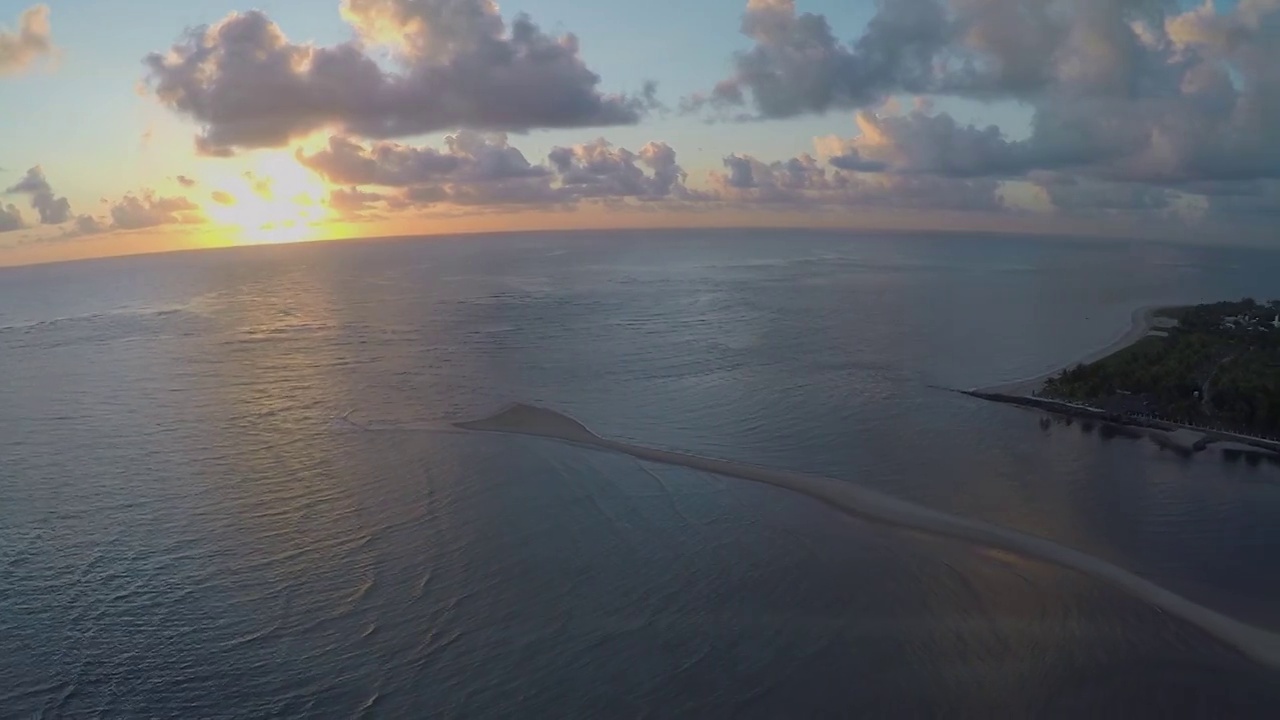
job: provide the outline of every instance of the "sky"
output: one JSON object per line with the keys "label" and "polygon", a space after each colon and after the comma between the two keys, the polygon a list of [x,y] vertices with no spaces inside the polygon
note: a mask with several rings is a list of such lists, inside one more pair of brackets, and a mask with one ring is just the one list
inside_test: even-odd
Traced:
{"label": "sky", "polygon": [[574,0],[262,0],[253,5],[225,0],[0,0],[0,265],[213,246],[357,237],[533,229],[738,226],[989,231],[1267,243],[1280,238],[1280,0],[659,0],[587,3]]}

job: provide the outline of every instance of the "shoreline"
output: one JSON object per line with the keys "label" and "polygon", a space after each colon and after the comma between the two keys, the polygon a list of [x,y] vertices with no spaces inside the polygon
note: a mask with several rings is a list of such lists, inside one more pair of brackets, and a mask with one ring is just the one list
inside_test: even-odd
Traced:
{"label": "shoreline", "polygon": [[1009,552],[1077,572],[1107,584],[1195,626],[1262,665],[1280,669],[1280,634],[1253,626],[1196,603],[1119,566],[1048,539],[974,519],[942,512],[846,481],[819,476],[652,448],[601,437],[574,419],[558,412],[518,403],[488,417],[473,421],[455,423],[458,428],[475,431],[542,437],[607,452],[619,453],[644,461],[682,467],[782,488],[811,498],[850,515],[897,528],[904,528],[970,544]]}
{"label": "shoreline", "polygon": [[1115,415],[1096,408],[1064,400],[1042,397],[1036,394],[1050,378],[1078,365],[1088,365],[1102,360],[1135,344],[1160,327],[1156,320],[1161,311],[1181,309],[1182,305],[1141,306],[1132,312],[1130,327],[1119,337],[1107,345],[1070,364],[1035,377],[956,392],[978,399],[1034,409],[1061,416],[1101,422],[1114,428],[1131,428],[1139,430],[1161,446],[1189,454],[1198,453],[1215,444],[1225,445],[1224,450],[1231,452],[1263,452],[1273,458],[1280,458],[1280,442],[1267,438],[1240,434],[1207,427],[1188,425],[1157,419]]}
{"label": "shoreline", "polygon": [[1146,337],[1155,327],[1155,319],[1158,312],[1178,306],[1142,306],[1132,311],[1130,327],[1119,337],[1104,347],[1090,353],[1076,361],[1034,377],[970,389],[965,392],[1018,397],[1030,397],[1043,386],[1046,381],[1068,369],[1082,364],[1087,365],[1099,361],[1136,343]]}

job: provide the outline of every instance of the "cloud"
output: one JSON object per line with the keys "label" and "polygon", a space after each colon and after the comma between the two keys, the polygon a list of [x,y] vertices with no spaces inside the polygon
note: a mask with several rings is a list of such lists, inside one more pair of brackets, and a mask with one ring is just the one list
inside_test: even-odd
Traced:
{"label": "cloud", "polygon": [[40,165],[29,169],[19,182],[5,190],[5,194],[25,194],[30,196],[32,209],[37,210],[42,224],[52,225],[67,222],[72,216],[70,204],[66,197],[57,197],[46,179]]}
{"label": "cloud", "polygon": [[105,232],[110,228],[104,222],[90,215],[83,214],[76,217],[74,229],[74,235],[83,236],[98,234]]}
{"label": "cloud", "polygon": [[[108,206],[108,217],[96,217],[91,214],[73,215],[68,198],[56,196],[41,167],[37,165],[29,169],[19,182],[4,191],[9,194],[24,194],[30,196],[32,208],[37,211],[42,225],[62,225],[70,223],[57,238],[72,238],[120,230],[132,230],[177,223],[190,224],[206,221],[198,205],[181,196],[166,197],[157,195],[153,190],[144,190],[139,194],[130,193],[113,203],[103,197],[102,202]],[[15,205],[0,205],[0,232],[19,230],[27,227]]]}
{"label": "cloud", "polygon": [[839,169],[855,172],[882,172],[888,169],[889,165],[884,162],[863,158],[856,147],[842,147],[837,155],[830,158],[831,165]]}
{"label": "cloud", "polygon": [[883,153],[885,160],[858,157],[848,142],[825,138],[817,143],[836,142],[842,155],[827,162],[809,154],[770,164],[745,153],[724,158],[724,171],[710,174],[709,188],[690,187],[688,173],[679,165],[676,150],[664,142],[651,142],[636,150],[617,146],[602,138],[579,144],[552,148],[543,162],[533,163],[502,134],[467,132],[447,137],[442,147],[412,146],[386,141],[364,144],[347,137],[331,136],[327,147],[311,154],[296,152],[298,161],[342,188],[332,190],[326,204],[343,219],[354,221],[377,218],[384,212],[444,204],[476,209],[522,206],[571,209],[583,203],[647,205],[667,202],[666,208],[707,206],[719,203],[825,208],[927,208],[994,211],[1008,210],[1001,194],[1001,180],[956,171],[956,177],[936,176],[909,168]]}
{"label": "cloud", "polygon": [[[331,191],[325,204],[338,215],[340,219],[349,222],[355,222],[376,219],[379,205],[394,201],[393,197],[380,193],[364,191],[355,188],[345,189],[339,188]],[[419,200],[420,204],[430,204],[430,200],[424,197]]]}
{"label": "cloud", "polygon": [[712,173],[712,197],[723,201],[744,204],[760,204],[840,208],[874,207],[908,209],[937,209],[979,211],[1002,211],[1007,209],[1001,193],[1001,182],[991,178],[958,179],[926,175],[877,174],[869,176],[835,167],[829,168],[816,158],[808,154],[778,162],[766,163],[752,156],[735,154],[724,158],[725,172]]}
{"label": "cloud", "polygon": [[0,203],[0,233],[15,231],[25,227],[21,214],[17,207],[11,204],[5,205]]}
{"label": "cloud", "polygon": [[139,230],[174,224],[198,224],[206,221],[197,204],[182,196],[161,196],[149,189],[144,189],[139,193],[128,193],[115,202],[102,199],[109,206],[105,217],[98,217],[88,214],[82,214],[75,217],[73,226],[62,237],[66,239],[122,231]]}
{"label": "cloud", "polygon": [[[835,167],[853,171],[936,175],[953,178],[1015,178],[1039,171],[1066,172],[1104,188],[1126,183],[1151,185],[1176,191],[1210,183],[1280,180],[1280,1],[1242,0],[1227,11],[1209,2],[1185,12],[1163,0],[884,0],[860,37],[849,43],[840,42],[824,16],[799,12],[793,0],[749,0],[742,29],[753,41],[752,48],[734,57],[734,73],[711,92],[686,103],[692,107],[751,108],[759,119],[856,108],[861,134],[852,141],[837,141],[826,151]],[[948,115],[925,110],[883,118],[866,110],[900,93],[1021,102],[1035,109],[1030,136],[1014,142],[997,128],[962,125]],[[1136,192],[1134,205],[1161,203],[1162,191]]]}
{"label": "cloud", "polygon": [[175,179],[182,187],[187,188],[194,187],[197,183],[197,181],[185,175],[178,175]]}
{"label": "cloud", "polygon": [[1033,149],[1026,144],[1008,141],[999,128],[993,125],[981,128],[971,125],[961,125],[946,113],[930,114],[921,110],[914,110],[906,115],[882,116],[866,111],[859,112],[855,118],[860,134],[849,141],[829,136],[818,141],[819,150],[831,158],[831,164],[842,169],[865,172],[885,172],[940,175],[947,177],[975,177],[1023,174],[1038,163]]}
{"label": "cloud", "polygon": [[211,199],[218,204],[230,206],[235,204],[235,198],[230,194],[224,191],[216,190],[211,193]]}
{"label": "cloud", "polygon": [[[566,128],[635,124],[653,104],[651,85],[639,96],[609,95],[599,91],[600,78],[582,60],[575,35],[550,36],[522,14],[508,26],[490,0],[345,0],[342,13],[360,39],[329,47],[291,43],[276,24],[260,11],[232,14],[215,25],[193,29],[167,52],[147,55],[147,85],[164,106],[201,124],[196,147],[210,155],[230,155],[241,149],[280,146],[322,128],[365,138],[387,139],[455,128],[521,131],[538,128]],[[385,70],[372,53],[378,44],[390,49],[392,70]]]}
{"label": "cloud", "polygon": [[1203,194],[1205,201],[1204,216],[1211,221],[1225,220],[1261,223],[1273,235],[1277,223],[1280,223],[1280,180],[1242,183],[1226,183],[1210,188],[1196,188]]}
{"label": "cloud", "polygon": [[[444,148],[416,147],[385,141],[365,145],[346,137],[332,136],[327,148],[312,154],[295,153],[300,162],[333,183],[352,187],[352,191],[336,191],[330,198],[331,206],[363,213],[366,205],[395,198],[416,206],[444,202],[466,206],[543,204],[568,206],[584,200],[693,200],[697,194],[686,186],[687,175],[678,163],[674,149],[662,142],[650,142],[636,152],[615,146],[603,139],[573,146],[553,148],[544,163],[533,163],[502,134],[465,131],[446,137]],[[378,198],[352,194],[358,186],[375,186],[403,190],[398,193],[382,193]]]}
{"label": "cloud", "polygon": [[685,199],[692,195],[684,185],[687,175],[677,163],[675,151],[666,143],[650,142],[637,152],[615,147],[601,137],[593,142],[571,147],[555,147],[548,156],[558,177],[561,187],[579,197],[635,198],[640,200]]}
{"label": "cloud", "polygon": [[1162,212],[1172,209],[1179,195],[1168,188],[1144,184],[1086,180],[1071,175],[1044,172],[1032,174],[1032,181],[1041,191],[1054,208],[1067,213],[1091,215],[1119,212]]}
{"label": "cloud", "polygon": [[139,195],[129,194],[110,207],[111,229],[126,230],[135,230],[170,224],[193,224],[203,222],[203,218],[199,213],[199,206],[184,197],[178,196],[167,197],[156,195],[152,190],[145,190]]}
{"label": "cloud", "polygon": [[877,11],[855,42],[840,42],[825,16],[798,11],[795,0],[748,0],[741,31],[755,43],[752,48],[733,56],[734,74],[685,106],[753,104],[760,116],[775,118],[870,106],[895,93],[940,94],[990,99],[1009,98],[1033,99],[1044,91],[1121,97],[1132,95],[1146,74],[1158,74],[1163,70],[1150,48],[1160,36],[1150,28],[1164,16],[1165,0],[877,0]]}
{"label": "cloud", "polygon": [[0,25],[0,76],[22,72],[40,57],[54,53],[54,48],[51,37],[50,10],[48,6],[42,4],[30,7],[19,14],[17,31],[10,31]]}
{"label": "cloud", "polygon": [[715,107],[737,106],[752,102],[762,117],[779,118],[870,105],[892,92],[927,92],[935,88],[933,58],[950,41],[947,17],[942,7],[933,0],[879,0],[878,10],[861,38],[853,46],[839,41],[824,15],[797,12],[795,0],[749,0],[740,31],[754,42],[752,49],[734,55],[734,75],[716,85],[710,94],[694,97],[684,104],[687,110],[710,104]]}
{"label": "cloud", "polygon": [[[378,143],[367,149],[351,139],[332,135],[327,149],[308,156],[299,151],[296,156],[301,163],[334,183],[356,185],[408,186],[437,180],[457,170],[461,162],[460,157],[450,152],[441,152],[431,148],[418,148],[388,142]],[[529,167],[521,155],[515,164]]]}

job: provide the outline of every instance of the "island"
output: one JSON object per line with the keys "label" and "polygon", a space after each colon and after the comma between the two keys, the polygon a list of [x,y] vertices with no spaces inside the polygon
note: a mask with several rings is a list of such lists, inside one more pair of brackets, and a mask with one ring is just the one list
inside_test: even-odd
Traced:
{"label": "island", "polygon": [[1117,347],[1110,348],[1106,354],[1033,381],[967,392],[975,397],[1043,409],[1057,414],[1103,421],[1115,426],[1150,428],[1164,432],[1155,438],[1194,452],[1214,442],[1229,442],[1272,451],[1280,450],[1280,301],[1261,302],[1249,298],[1194,306],[1145,309],[1135,314],[1134,328]]}

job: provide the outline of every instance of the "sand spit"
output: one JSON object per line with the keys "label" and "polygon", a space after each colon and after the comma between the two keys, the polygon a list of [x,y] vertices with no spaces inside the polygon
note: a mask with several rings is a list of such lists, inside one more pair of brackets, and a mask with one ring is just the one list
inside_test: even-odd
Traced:
{"label": "sand spit", "polygon": [[599,437],[575,420],[554,411],[518,404],[486,419],[457,424],[464,429],[540,436],[625,454],[641,460],[683,467],[776,486],[815,498],[845,512],[874,521],[1014,553],[1076,571],[1102,581],[1198,627],[1265,666],[1280,670],[1280,635],[1245,624],[1193,602],[1106,561],[1038,537],[972,519],[949,515],[843,481],[639,446]]}

